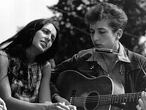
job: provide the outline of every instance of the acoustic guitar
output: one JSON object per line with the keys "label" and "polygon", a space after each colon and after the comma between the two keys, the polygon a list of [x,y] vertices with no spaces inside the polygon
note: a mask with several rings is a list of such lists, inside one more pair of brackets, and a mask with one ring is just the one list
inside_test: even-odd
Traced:
{"label": "acoustic guitar", "polygon": [[77,106],[77,109],[80,110],[121,110],[121,108],[120,107],[116,107],[122,105],[122,103],[131,102],[137,102],[141,95],[141,92],[135,93],[124,93],[123,89],[124,87],[119,84],[118,84],[109,77],[107,76],[102,76],[95,78],[89,78],[85,76],[79,72],[72,70],[68,70],[61,73],[60,74],[57,80],[57,88],[59,89],[60,93],[60,95],[66,99],[73,105]]}

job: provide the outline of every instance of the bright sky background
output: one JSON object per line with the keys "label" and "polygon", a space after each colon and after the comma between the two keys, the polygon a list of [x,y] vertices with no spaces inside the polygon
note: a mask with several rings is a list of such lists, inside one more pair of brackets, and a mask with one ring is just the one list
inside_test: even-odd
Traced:
{"label": "bright sky background", "polygon": [[1,0],[0,7],[0,42],[1,42],[12,36],[16,33],[17,29],[17,27],[23,26],[25,25],[32,20],[39,18],[47,17],[51,17],[53,15],[51,11],[48,10],[46,6],[50,6],[57,3],[59,1],[57,0]]}

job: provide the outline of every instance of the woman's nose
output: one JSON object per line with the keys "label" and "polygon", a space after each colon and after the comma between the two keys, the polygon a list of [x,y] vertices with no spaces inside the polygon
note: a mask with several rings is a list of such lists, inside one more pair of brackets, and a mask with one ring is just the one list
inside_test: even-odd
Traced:
{"label": "woman's nose", "polygon": [[51,34],[49,34],[49,35],[45,37],[45,39],[48,43],[51,39]]}

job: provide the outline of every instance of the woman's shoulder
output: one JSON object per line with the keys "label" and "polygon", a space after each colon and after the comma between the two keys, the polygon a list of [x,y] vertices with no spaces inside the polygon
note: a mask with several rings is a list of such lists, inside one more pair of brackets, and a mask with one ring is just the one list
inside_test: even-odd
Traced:
{"label": "woman's shoulder", "polygon": [[8,65],[8,57],[7,53],[1,50],[0,51],[0,67],[4,65],[4,66]]}
{"label": "woman's shoulder", "polygon": [[7,57],[8,56],[6,52],[2,50],[0,50],[0,56],[3,56]]}
{"label": "woman's shoulder", "polygon": [[5,76],[6,76],[8,68],[9,63],[8,59],[8,55],[3,51],[0,50],[0,79],[1,79]]}
{"label": "woman's shoulder", "polygon": [[1,61],[7,61],[8,59],[8,54],[4,51],[0,50],[0,63],[4,63]]}

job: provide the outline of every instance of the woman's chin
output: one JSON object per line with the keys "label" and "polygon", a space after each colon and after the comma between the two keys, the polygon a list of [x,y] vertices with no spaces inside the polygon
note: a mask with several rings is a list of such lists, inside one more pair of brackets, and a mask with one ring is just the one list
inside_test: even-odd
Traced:
{"label": "woman's chin", "polygon": [[42,54],[43,53],[44,53],[46,49],[42,48],[38,48],[38,53]]}

